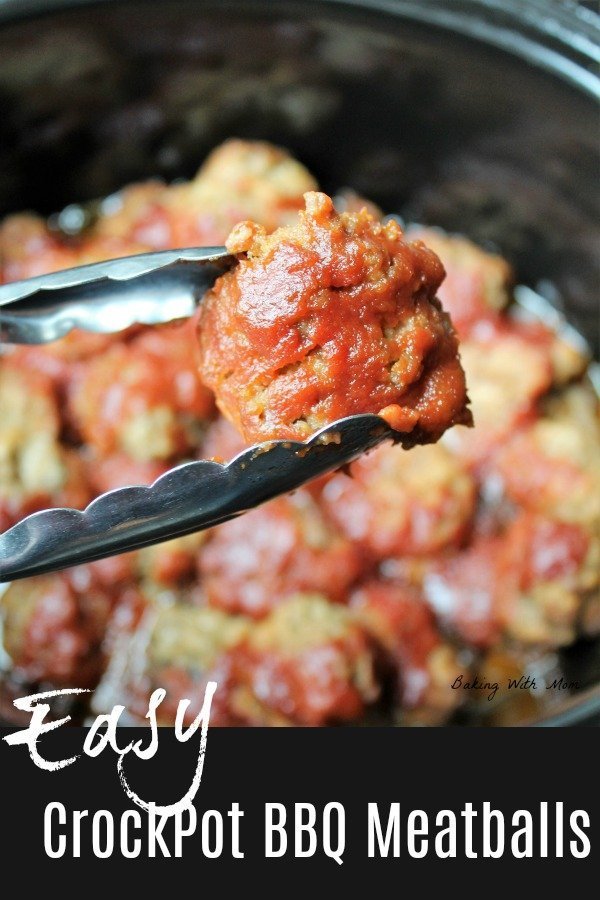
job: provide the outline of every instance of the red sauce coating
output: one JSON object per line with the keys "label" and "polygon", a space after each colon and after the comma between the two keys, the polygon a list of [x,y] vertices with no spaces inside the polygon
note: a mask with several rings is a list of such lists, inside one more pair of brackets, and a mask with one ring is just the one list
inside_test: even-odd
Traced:
{"label": "red sauce coating", "polygon": [[154,689],[161,688],[166,691],[166,695],[158,710],[159,724],[173,727],[181,700],[188,700],[189,704],[183,716],[184,725],[189,726],[200,712],[204,699],[207,681],[217,681],[218,688],[212,699],[210,725],[219,727],[245,724],[230,711],[229,702],[231,687],[232,657],[225,655],[208,673],[198,673],[180,667],[176,664],[168,665],[147,674],[129,689],[127,696],[128,709],[142,724],[147,711],[149,698]]}
{"label": "red sauce coating", "polygon": [[484,470],[500,446],[519,428],[533,421],[538,414],[538,400],[550,389],[552,382],[552,368],[548,348],[533,337],[531,333],[508,321],[500,324],[494,320],[485,320],[473,335],[461,343],[461,355],[468,382],[475,426],[472,430],[453,429],[444,440],[474,471]]}
{"label": "red sauce coating", "polygon": [[132,459],[124,453],[104,456],[95,457],[89,460],[87,468],[89,481],[97,494],[123,487],[135,485],[150,485],[169,469],[169,465],[165,462],[157,460],[137,461]]}
{"label": "red sauce coating", "polygon": [[431,679],[429,668],[430,657],[435,648],[441,646],[442,641],[432,611],[415,591],[403,586],[374,581],[364,585],[353,594],[352,603],[369,630],[385,649],[395,668],[400,685],[400,702],[408,708],[416,707],[423,699]]}
{"label": "red sauce coating", "polygon": [[[535,609],[535,619],[543,620],[549,613],[545,611],[543,595],[536,596],[533,589],[549,584],[554,595],[555,586],[562,585],[564,597],[569,597],[571,589],[577,589],[580,573],[590,545],[590,534],[580,526],[523,512],[518,514],[504,534],[496,537],[479,537],[468,549],[448,559],[435,562],[425,580],[426,597],[438,616],[465,641],[478,647],[490,647],[505,634],[516,635],[527,643],[530,621]],[[550,626],[541,633],[550,646],[554,645],[555,630]],[[567,616],[576,615],[576,609],[571,602],[566,602]]]}
{"label": "red sauce coating", "polygon": [[344,602],[350,587],[364,571],[366,560],[360,549],[332,528],[315,501],[307,491],[298,491],[294,496],[277,499],[214,530],[207,544],[199,550],[198,565],[202,588],[210,604],[231,612],[239,612],[256,617],[263,616],[287,597],[299,591],[314,591],[325,593],[333,602]]}
{"label": "red sauce coating", "polygon": [[398,447],[384,446],[366,455],[350,466],[350,475],[338,473],[327,482],[322,491],[323,501],[330,515],[342,532],[365,548],[376,559],[405,555],[429,555],[451,546],[459,546],[466,537],[475,512],[476,486],[472,477],[456,458],[441,446],[417,447],[407,452]]}
{"label": "red sauce coating", "polygon": [[488,647],[500,639],[502,632],[498,593],[501,582],[499,566],[499,556],[502,545],[500,539],[484,537],[477,540],[461,553],[434,563],[424,582],[425,596],[439,619],[463,640],[477,647]]}
{"label": "red sauce coating", "polygon": [[410,239],[419,238],[440,257],[446,271],[446,276],[437,294],[461,338],[466,337],[479,322],[495,318],[509,302],[513,276],[510,265],[502,257],[486,251],[464,238],[457,235],[449,236],[436,228],[421,228],[412,226],[409,230]]}
{"label": "red sauce coating", "polygon": [[277,723],[278,719],[302,725],[319,725],[354,719],[378,696],[379,688],[374,676],[374,658],[372,644],[364,629],[348,609],[329,603],[325,596],[314,594],[298,594],[277,608],[265,619],[250,630],[244,642],[234,650],[234,686],[230,700],[230,707],[246,721],[262,724]]}
{"label": "red sauce coating", "polygon": [[498,449],[493,461],[493,472],[500,478],[504,492],[515,503],[530,510],[571,521],[597,523],[600,512],[600,454],[593,416],[579,421],[564,414],[560,416],[540,418],[528,427],[518,431]]}
{"label": "red sauce coating", "polygon": [[199,441],[193,426],[214,414],[212,393],[201,383],[195,363],[195,344],[191,320],[181,325],[166,326],[144,332],[127,344],[115,344],[104,354],[90,361],[72,385],[69,404],[72,417],[85,440],[102,455],[124,452],[142,462],[158,459],[167,459],[182,453]]}
{"label": "red sauce coating", "polygon": [[220,416],[208,425],[202,447],[202,458],[211,459],[222,463],[230,461],[248,446],[239,433],[227,419]]}
{"label": "red sauce coating", "polygon": [[590,543],[590,537],[584,528],[576,524],[568,523],[528,514],[523,514],[517,518],[508,533],[505,564],[508,572],[516,573],[519,588],[525,590],[540,582],[569,578],[579,570],[586,557]]}
{"label": "red sauce coating", "polygon": [[306,194],[306,209],[297,225],[266,235],[264,229],[247,222],[237,227],[229,238],[228,249],[241,255],[239,265],[219,279],[202,304],[199,331],[202,379],[215,391],[220,408],[248,441],[279,438],[303,438],[318,428],[348,414],[383,411],[397,430],[415,433],[415,440],[435,440],[451,423],[471,421],[467,411],[465,383],[452,326],[434,297],[444,273],[437,257],[420,243],[406,244],[397,223],[378,224],[367,212],[337,215],[330,199],[322,193]]}
{"label": "red sauce coating", "polygon": [[366,706],[365,699],[346,673],[348,657],[355,658],[366,652],[369,645],[364,636],[357,632],[343,642],[334,641],[309,649],[291,658],[274,650],[260,653],[238,651],[235,663],[236,678],[233,701],[233,706],[240,719],[248,724],[276,724],[278,715],[291,724],[318,726],[357,719],[364,711]]}
{"label": "red sauce coating", "polygon": [[9,590],[4,603],[17,604],[21,607],[11,621],[15,623],[9,629],[4,643],[13,661],[15,672],[30,683],[48,681],[54,684],[90,687],[96,683],[101,673],[103,662],[100,647],[113,602],[109,594],[96,586],[81,593],[76,589],[68,575],[60,573],[14,584]]}

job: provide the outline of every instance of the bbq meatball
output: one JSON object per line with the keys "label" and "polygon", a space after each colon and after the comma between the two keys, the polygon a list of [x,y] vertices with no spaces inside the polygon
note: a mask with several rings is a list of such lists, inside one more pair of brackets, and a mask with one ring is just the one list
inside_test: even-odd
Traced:
{"label": "bbq meatball", "polygon": [[62,430],[66,439],[77,443],[79,439],[77,428],[71,417],[68,399],[87,362],[102,355],[112,344],[119,344],[134,331],[135,327],[112,335],[95,334],[74,330],[64,337],[48,344],[34,345],[17,345],[9,347],[3,357],[3,364],[19,371],[39,372],[46,378],[51,386],[61,414]]}
{"label": "bbq meatball", "polygon": [[374,674],[374,656],[368,637],[356,620],[354,614],[345,607],[330,603],[325,597],[317,594],[300,594],[280,605],[264,620],[251,628],[242,647],[235,650],[234,675],[229,697],[230,710],[244,723],[260,725],[275,724],[322,725],[357,719],[378,696],[379,690]]}
{"label": "bbq meatball", "polygon": [[60,573],[13,582],[0,600],[0,610],[3,622],[3,646],[12,661],[14,675],[30,685],[43,681],[60,686],[91,687],[97,682],[103,663],[100,647],[113,600],[108,592],[95,585],[79,592],[68,574]]}
{"label": "bbq meatball", "polygon": [[4,283],[24,279],[75,266],[78,261],[76,248],[67,245],[56,235],[50,232],[46,223],[41,217],[28,214],[17,214],[4,219],[0,226],[0,283]]}
{"label": "bbq meatball", "polygon": [[486,648],[501,640],[502,626],[499,594],[502,590],[500,558],[503,543],[499,537],[479,536],[468,547],[458,553],[432,560],[423,580],[424,596],[439,620],[447,630],[466,643],[477,648]]}
{"label": "bbq meatball", "polygon": [[270,231],[292,221],[302,204],[303,193],[317,188],[316,182],[303,166],[283,150],[266,143],[232,139],[226,142],[211,153],[193,180],[168,187],[157,182],[131,186],[105,203],[106,214],[100,219],[96,228],[96,234],[133,239],[154,249],[200,245],[222,245],[233,226],[239,221],[250,218],[265,226]]}
{"label": "bbq meatball", "polygon": [[598,402],[593,390],[577,385],[558,398],[553,398],[547,405],[545,415],[528,427],[518,431],[499,449],[494,462],[494,471],[500,478],[505,492],[512,501],[531,510],[568,521],[586,523],[597,528],[600,521],[600,420],[598,414]]}
{"label": "bbq meatball", "polygon": [[449,451],[438,444],[404,451],[398,447],[384,446],[361,458],[350,466],[350,476],[338,473],[324,485],[322,496],[328,512],[345,535],[362,546],[377,559],[407,555],[429,555],[450,546],[458,547],[466,536],[475,510],[476,484],[464,465]]}
{"label": "bbq meatball", "polygon": [[121,238],[115,235],[104,235],[86,231],[82,236],[67,238],[58,231],[51,231],[45,221],[37,216],[21,214],[7,218],[0,226],[0,282],[9,282],[36,276],[72,267],[140,253],[149,249],[146,245],[140,244],[128,237]]}
{"label": "bbq meatball", "polygon": [[201,584],[209,603],[231,612],[240,612],[256,617],[263,616],[287,597],[300,591],[324,592],[332,601],[345,601],[349,586],[362,574],[365,566],[364,553],[335,530],[309,492],[301,489],[293,495],[277,499],[213,530],[209,541],[201,548],[198,559]]}
{"label": "bbq meatball", "polygon": [[[451,686],[464,667],[459,663],[457,651],[442,638],[431,611],[416,591],[405,586],[377,581],[372,581],[360,587],[352,596],[352,606],[367,629],[383,650],[396,682],[394,693],[397,711],[403,720],[423,724],[440,724],[459,706],[460,698]],[[408,715],[402,716],[403,709]]]}
{"label": "bbq meatball", "polygon": [[86,441],[101,455],[123,453],[140,463],[170,459],[198,446],[207,420],[213,413],[213,400],[210,391],[201,383],[194,361],[194,343],[191,322],[146,331],[129,343],[114,345],[103,355],[91,361],[71,387],[70,402],[71,416]]}
{"label": "bbq meatball", "polygon": [[302,206],[304,193],[317,189],[315,180],[304,167],[284,150],[264,142],[232,139],[217,147],[204,162],[195,179],[185,186],[173,186],[171,193],[171,203],[179,223],[191,216],[193,237],[197,233],[219,244],[224,241],[232,227],[239,221],[252,219],[271,231],[280,226],[293,222]]}
{"label": "bbq meatball", "polygon": [[6,356],[7,363],[18,368],[27,368],[42,372],[58,387],[67,384],[77,364],[101,353],[120,337],[108,334],[98,334],[77,330],[73,330],[66,336],[56,341],[41,345],[27,345],[11,347]]}
{"label": "bbq meatball", "polygon": [[168,692],[158,711],[161,725],[173,725],[179,701],[183,699],[190,701],[185,717],[187,725],[197,715],[202,705],[206,683],[216,679],[218,687],[212,703],[211,724],[235,724],[235,718],[228,710],[229,684],[231,664],[227,654],[242,641],[248,630],[248,621],[238,616],[230,616],[218,610],[176,604],[167,606],[149,603],[137,624],[133,635],[119,625],[114,641],[111,663],[95,694],[93,705],[96,712],[104,712],[117,703],[125,703],[135,722],[143,722],[150,695],[158,687]]}
{"label": "bbq meatball", "polygon": [[523,645],[552,648],[566,646],[574,642],[579,634],[582,614],[585,606],[590,603],[597,603],[600,596],[600,534],[581,525],[548,518],[524,512],[517,517],[506,535],[501,562],[503,569],[503,593],[501,611],[505,634],[511,640]]}
{"label": "bbq meatball", "polygon": [[436,228],[410,227],[407,235],[412,239],[420,239],[439,256],[445,268],[446,276],[438,291],[438,296],[461,338],[467,335],[478,323],[503,310],[510,303],[513,273],[507,261],[498,255],[485,251],[466,238],[456,235],[448,235]]}
{"label": "bbq meatball", "polygon": [[516,429],[536,417],[538,400],[550,388],[552,381],[551,363],[545,348],[508,325],[501,328],[491,328],[486,334],[461,341],[461,358],[466,374],[475,426],[472,430],[454,429],[444,436],[444,443],[453,450],[470,466],[477,469],[484,467],[498,449]]}
{"label": "bbq meatball", "polygon": [[460,554],[433,562],[424,582],[426,598],[442,621],[468,643],[487,648],[503,640],[538,649],[554,648],[568,645],[576,639],[586,607],[597,599],[600,580],[600,539],[596,533],[580,525],[523,512],[519,514],[502,535],[480,538]]}
{"label": "bbq meatball", "polygon": [[499,255],[485,251],[464,237],[445,234],[441,229],[412,227],[408,231],[410,239],[419,238],[439,256],[446,271],[446,276],[438,292],[438,297],[449,314],[461,340],[467,337],[484,338],[491,330],[509,328],[520,332],[522,337],[534,343],[547,354],[554,384],[563,385],[584,373],[588,360],[587,353],[580,340],[550,328],[534,313],[529,313],[522,307],[510,309],[504,314],[512,299],[513,272],[508,262]]}
{"label": "bbq meatball", "polygon": [[0,367],[0,531],[5,530],[25,515],[51,505],[84,507],[91,497],[82,462],[75,452],[66,450],[59,442],[60,419],[50,383],[41,374],[25,370],[19,371],[2,363]]}
{"label": "bbq meatball", "polygon": [[202,446],[202,457],[222,463],[227,463],[249,446],[244,442],[239,433],[228,420],[219,415],[208,427]]}
{"label": "bbq meatball", "polygon": [[200,316],[201,375],[215,392],[219,406],[248,442],[272,439],[303,439],[324,425],[349,414],[382,411],[394,428],[409,435],[410,443],[434,441],[452,424],[468,421],[464,375],[458,357],[456,335],[434,295],[445,273],[437,257],[422,244],[405,242],[397,222],[377,223],[366,211],[338,215],[326,194],[308,193],[298,223],[270,234],[249,221],[237,226],[227,240],[229,251],[239,254],[239,264],[219,279],[205,297]]}
{"label": "bbq meatball", "polygon": [[104,200],[101,207],[101,213],[93,229],[94,235],[103,238],[128,240],[133,240],[153,250],[161,250],[176,246],[173,240],[171,220],[167,213],[168,198],[172,188],[157,180],[151,180],[146,182],[131,184]]}

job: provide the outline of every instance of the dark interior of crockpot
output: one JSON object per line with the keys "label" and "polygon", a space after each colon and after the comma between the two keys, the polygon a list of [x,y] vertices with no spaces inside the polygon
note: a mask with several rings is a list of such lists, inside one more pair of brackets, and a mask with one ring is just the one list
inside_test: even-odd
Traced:
{"label": "dark interior of crockpot", "polygon": [[[411,221],[433,223],[499,249],[514,264],[520,281],[533,286],[551,282],[570,320],[598,350],[596,183],[598,156],[595,106],[587,94],[526,60],[449,31],[378,12],[332,4],[171,3],[88,3],[76,8],[23,14],[0,23],[0,215],[28,208],[50,213],[70,202],[103,197],[126,183],[157,174],[168,180],[191,176],[210,149],[228,136],[261,138],[286,146],[315,173],[326,191],[348,186]],[[590,686],[600,678],[600,649],[593,643],[569,649],[565,662],[567,676]]]}

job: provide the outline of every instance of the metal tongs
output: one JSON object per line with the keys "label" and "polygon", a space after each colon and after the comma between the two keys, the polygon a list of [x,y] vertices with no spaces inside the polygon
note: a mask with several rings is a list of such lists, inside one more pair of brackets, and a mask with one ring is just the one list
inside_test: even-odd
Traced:
{"label": "metal tongs", "polygon": [[[348,463],[386,439],[407,447],[415,443],[416,436],[398,433],[377,415],[356,415],[333,422],[304,442],[272,441],[245,450],[225,465],[207,459],[181,464],[162,475],[153,485],[121,488],[98,496],[84,511],[59,507],[34,513],[0,535],[0,583],[104,558],[212,527]],[[76,328],[99,333],[114,333],[134,324],[157,324],[191,316],[217,276],[236,262],[224,247],[204,247],[144,254],[75,268],[0,286],[0,342],[34,344],[54,341]]]}

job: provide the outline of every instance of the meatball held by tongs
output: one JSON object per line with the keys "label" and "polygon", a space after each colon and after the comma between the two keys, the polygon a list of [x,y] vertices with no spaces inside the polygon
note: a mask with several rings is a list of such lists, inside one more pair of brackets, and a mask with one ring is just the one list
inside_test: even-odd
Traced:
{"label": "meatball held by tongs", "polygon": [[[437,256],[421,242],[407,242],[397,222],[381,223],[365,209],[338,214],[327,195],[309,191],[296,223],[280,227],[269,235],[264,227],[248,221],[235,226],[224,248],[199,248],[138,256],[60,273],[11,286],[4,302],[13,303],[4,330],[26,343],[49,339],[47,335],[75,325],[101,331],[118,326],[101,311],[111,308],[130,310],[117,322],[121,329],[134,322],[157,323],[172,318],[190,315],[201,300],[198,318],[199,370],[202,384],[213,390],[220,408],[246,441],[263,443],[238,455],[226,467],[199,459],[170,470],[144,491],[118,490],[100,497],[78,517],[52,509],[0,536],[0,577],[12,580],[140,547],[205,529],[344,466],[386,439],[408,447],[435,442],[451,425],[471,423],[456,333],[435,295],[445,271]],[[143,444],[143,459],[170,458],[189,444],[187,400],[164,435],[155,434],[154,418],[136,418],[135,435],[114,429],[114,409],[110,410],[107,433],[112,453]],[[49,316],[43,305],[50,291],[60,314]],[[22,314],[29,300],[41,306],[35,315]],[[72,304],[81,290],[94,302]],[[101,384],[103,398],[116,396],[109,380],[107,393]]]}
{"label": "meatball held by tongs", "polygon": [[235,226],[226,243],[228,250],[238,256],[239,264],[219,279],[205,298],[200,316],[201,377],[215,392],[220,408],[247,440],[303,439],[334,420],[358,413],[380,413],[396,431],[414,433],[420,443],[434,441],[452,424],[469,424],[465,380],[459,360],[457,338],[435,295],[445,273],[438,257],[421,242],[406,242],[397,221],[378,222],[366,211],[337,214],[330,198],[321,192],[305,193],[305,208],[296,224],[280,228],[271,234],[250,221]]}

